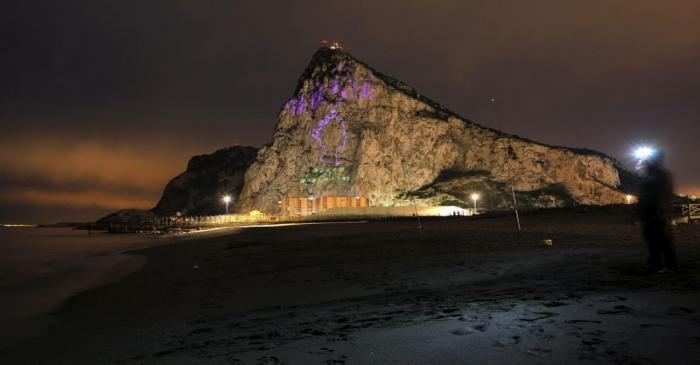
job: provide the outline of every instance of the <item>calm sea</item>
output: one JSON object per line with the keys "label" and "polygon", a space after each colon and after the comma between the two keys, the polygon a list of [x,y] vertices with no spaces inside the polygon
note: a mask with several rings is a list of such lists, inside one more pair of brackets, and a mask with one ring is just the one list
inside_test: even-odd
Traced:
{"label": "calm sea", "polygon": [[156,236],[129,234],[109,234],[100,232],[89,235],[87,231],[64,228],[8,227],[0,227],[0,349],[13,344],[29,336],[40,333],[51,318],[50,314],[59,309],[66,299],[81,291],[115,280],[139,268],[144,259],[139,256],[121,254],[125,251],[149,246],[163,242]]}

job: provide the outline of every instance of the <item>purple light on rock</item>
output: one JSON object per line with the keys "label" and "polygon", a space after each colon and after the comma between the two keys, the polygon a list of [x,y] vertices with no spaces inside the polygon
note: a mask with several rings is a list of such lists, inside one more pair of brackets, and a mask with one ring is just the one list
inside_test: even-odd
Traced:
{"label": "purple light on rock", "polygon": [[336,147],[334,155],[335,160],[335,164],[337,167],[340,163],[339,156],[340,154],[344,149],[346,145],[347,141],[347,136],[346,127],[343,119],[339,117],[338,116],[339,123],[341,127],[342,135],[341,139],[341,143],[340,145]]}
{"label": "purple light on rock", "polygon": [[323,85],[319,85],[318,87],[311,91],[310,100],[310,105],[311,109],[315,111],[321,104],[321,103],[323,99]]}
{"label": "purple light on rock", "polygon": [[370,74],[362,82],[362,79],[357,79],[355,73],[340,76],[338,72],[343,70],[344,66],[340,65],[335,68],[337,72],[332,79],[325,78],[317,80],[311,84],[305,93],[300,93],[289,100],[285,106],[285,109],[294,116],[300,115],[310,110],[315,112],[320,108],[325,100],[333,100],[333,107],[338,108],[347,100],[371,100],[375,95],[375,87],[374,80]]}
{"label": "purple light on rock", "polygon": [[365,81],[363,84],[361,91],[361,99],[371,99],[373,96],[373,87],[369,82]]}
{"label": "purple light on rock", "polygon": [[[325,163],[335,163],[336,166],[340,164],[339,156],[342,151],[345,148],[347,140],[347,133],[345,123],[336,110],[333,107],[326,116],[319,120],[317,127],[311,132],[311,137],[317,141],[321,150],[320,162]],[[322,141],[321,134],[324,128],[333,121],[336,121],[340,126],[342,134],[341,143],[335,148],[334,155],[334,161],[329,161],[325,159],[325,157],[328,151],[328,146]]]}
{"label": "purple light on rock", "polygon": [[337,95],[339,90],[339,80],[337,76],[336,76],[332,82],[332,86],[331,91],[332,95]]}
{"label": "purple light on rock", "polygon": [[296,103],[296,106],[294,114],[297,115],[301,114],[306,111],[307,104],[305,98],[303,94],[302,94],[298,96],[298,99]]}

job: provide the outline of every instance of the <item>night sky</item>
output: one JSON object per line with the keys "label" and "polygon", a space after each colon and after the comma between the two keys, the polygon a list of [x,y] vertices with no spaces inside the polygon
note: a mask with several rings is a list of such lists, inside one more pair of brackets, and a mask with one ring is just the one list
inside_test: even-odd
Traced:
{"label": "night sky", "polygon": [[[259,146],[270,141],[279,109],[293,92],[297,79],[322,39],[339,40],[348,52],[382,72],[402,80],[452,110],[475,122],[550,144],[598,149],[630,165],[629,150],[639,143],[651,143],[665,148],[680,193],[700,194],[700,24],[700,2],[696,1],[382,1],[95,1],[26,1],[0,1],[0,223],[61,221],[95,219],[120,207],[150,208],[156,203],[166,182],[183,170],[190,157],[235,144]],[[497,98],[497,109],[488,103],[491,97]]]}

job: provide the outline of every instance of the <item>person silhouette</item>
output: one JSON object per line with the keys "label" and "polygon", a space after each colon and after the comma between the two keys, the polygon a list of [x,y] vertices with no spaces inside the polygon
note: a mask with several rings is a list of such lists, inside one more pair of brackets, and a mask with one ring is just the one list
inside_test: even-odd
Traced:
{"label": "person silhouette", "polygon": [[677,271],[677,265],[672,233],[668,218],[671,209],[673,192],[673,181],[671,173],[664,165],[664,154],[662,150],[657,150],[641,163],[643,171],[638,198],[638,205],[643,231],[649,254],[647,265],[655,271],[664,272],[668,270]]}

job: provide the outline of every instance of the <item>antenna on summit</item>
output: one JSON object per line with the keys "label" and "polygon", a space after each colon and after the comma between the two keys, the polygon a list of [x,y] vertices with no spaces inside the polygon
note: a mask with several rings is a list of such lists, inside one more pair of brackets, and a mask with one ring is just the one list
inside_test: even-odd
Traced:
{"label": "antenna on summit", "polygon": [[322,40],[321,42],[321,46],[324,47],[332,49],[330,50],[343,49],[338,41],[334,41],[331,43],[330,43],[326,40]]}

